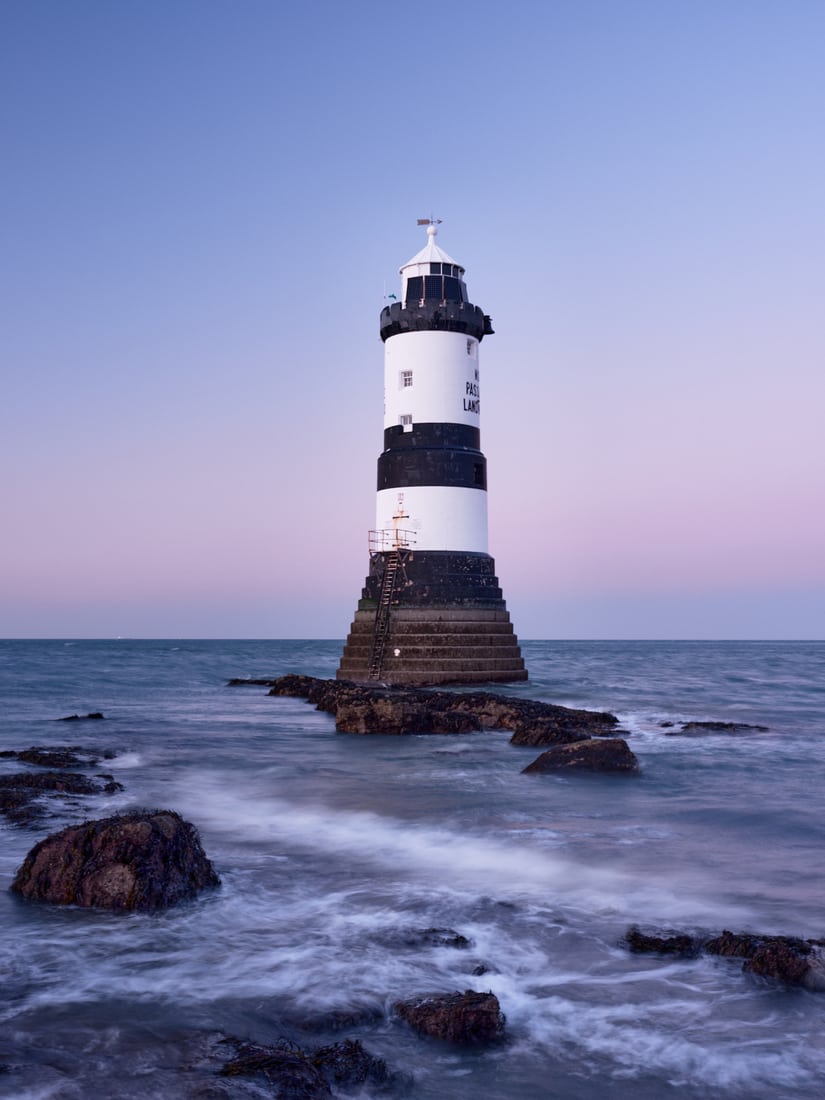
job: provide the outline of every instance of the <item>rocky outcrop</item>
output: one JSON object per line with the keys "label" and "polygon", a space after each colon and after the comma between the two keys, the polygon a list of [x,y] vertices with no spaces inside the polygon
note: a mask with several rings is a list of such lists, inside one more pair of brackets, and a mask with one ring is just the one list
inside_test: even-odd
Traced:
{"label": "rocky outcrop", "polygon": [[220,1074],[225,1077],[247,1076],[261,1078],[274,1090],[272,1095],[293,1100],[323,1100],[333,1095],[331,1085],[348,1090],[359,1088],[365,1085],[380,1089],[389,1084],[391,1077],[385,1062],[367,1052],[359,1041],[347,1039],[312,1051],[305,1051],[292,1042],[280,1040],[275,1044],[267,1046],[249,1043],[238,1044],[236,1056],[222,1066]]}
{"label": "rocky outcrop", "polygon": [[743,971],[778,980],[787,984],[800,985],[813,991],[825,991],[825,961],[812,942],[792,937],[736,934],[726,930],[719,936],[705,942],[703,947],[708,953],[729,957],[744,958]]}
{"label": "rocky outcrop", "polygon": [[418,1033],[455,1044],[479,1046],[494,1043],[503,1037],[505,1021],[497,998],[492,992],[480,993],[468,990],[463,993],[430,994],[399,1002],[394,1005],[394,1011]]}
{"label": "rocky outcrop", "polygon": [[60,769],[98,765],[101,758],[112,759],[117,755],[109,749],[103,752],[78,746],[61,746],[54,748],[34,746],[23,750],[0,750],[0,759],[14,759],[20,762],[40,767],[55,768]]}
{"label": "rocky outcrop", "polygon": [[607,739],[590,739],[554,747],[541,754],[537,759],[523,769],[523,774],[554,772],[572,770],[626,774],[635,774],[639,772],[638,760],[622,738],[609,738]]}
{"label": "rocky outcrop", "polygon": [[596,733],[602,736],[618,724],[618,719],[610,714],[569,709],[552,704],[483,692],[452,692],[417,689],[395,689],[377,686],[373,688],[344,681],[322,680],[312,677],[289,674],[272,682],[269,695],[303,697],[318,709],[334,714],[338,732],[366,734],[444,734],[467,733],[485,729],[509,729],[517,732],[519,737],[528,737],[530,728],[540,731],[535,735],[563,740],[582,739]]}
{"label": "rocky outcrop", "polygon": [[98,720],[104,720],[104,715],[100,712],[91,712],[84,715],[74,714],[62,717],[58,721]]}
{"label": "rocky outcrop", "polygon": [[41,802],[43,796],[58,796],[62,798],[105,793],[114,793],[124,788],[109,775],[103,775],[93,778],[74,772],[64,771],[44,771],[40,772],[23,772],[0,775],[0,812],[17,825],[32,824],[44,815],[45,810]]}
{"label": "rocky outcrop", "polygon": [[820,992],[825,990],[825,960],[818,949],[822,945],[822,941],[783,936],[769,936],[747,933],[734,933],[726,929],[718,936],[706,938],[677,933],[662,937],[656,934],[644,934],[634,925],[627,931],[624,944],[632,951],[693,957],[702,951],[717,956],[744,959],[742,971]]}
{"label": "rocky outcrop", "polygon": [[30,851],[12,883],[11,890],[28,900],[63,905],[75,905],[125,911],[150,911],[163,909],[194,896],[203,889],[219,885],[219,879],[203,850],[196,829],[172,810],[121,815],[71,826],[44,839]]}
{"label": "rocky outcrop", "polygon": [[633,953],[652,953],[674,955],[688,958],[696,956],[701,950],[701,941],[690,935],[683,933],[674,933],[669,935],[643,934],[637,926],[632,926],[628,931],[625,938],[626,945]]}
{"label": "rocky outcrop", "polygon": [[[679,729],[669,728],[666,736],[700,736],[708,734],[735,734],[757,732],[769,732],[769,727],[742,723],[717,721],[692,721],[681,724]],[[661,727],[671,727],[674,723],[661,723]]]}

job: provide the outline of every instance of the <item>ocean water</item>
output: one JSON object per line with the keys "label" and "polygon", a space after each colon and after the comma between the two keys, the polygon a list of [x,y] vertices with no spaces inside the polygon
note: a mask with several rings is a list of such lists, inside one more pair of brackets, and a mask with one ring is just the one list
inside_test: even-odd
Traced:
{"label": "ocean water", "polygon": [[[363,737],[335,734],[333,719],[299,700],[269,698],[263,688],[225,686],[230,677],[271,677],[293,671],[334,676],[340,642],[0,641],[1,749],[81,744],[115,751],[104,770],[113,772],[125,790],[58,806],[56,816],[32,830],[0,822],[0,1096],[27,1098],[175,1098],[268,1095],[249,1084],[215,1077],[222,1035],[268,1042],[285,1035],[308,1047],[355,1037],[404,1077],[403,1095],[428,1100],[621,1098],[820,1097],[825,1089],[825,997],[744,975],[738,961],[704,957],[687,961],[630,955],[620,944],[629,924],[713,933],[724,928],[825,937],[825,643],[529,642],[522,645],[532,680],[497,691],[616,713],[642,766],[640,777],[521,775],[539,750],[512,747],[505,731],[456,736]],[[175,809],[197,826],[223,887],[161,915],[123,915],[29,905],[6,889],[31,845],[67,822],[140,807]],[[469,988],[495,991],[507,1016],[507,1043],[468,1053],[416,1036],[391,1017],[391,1002],[416,993]],[[712,718],[769,726],[768,733],[674,737],[660,723]],[[468,949],[413,943],[411,932],[432,927],[455,929],[472,941]],[[101,710],[106,721],[64,724],[55,718]],[[334,1032],[330,1013],[351,1013],[353,1026]]]}

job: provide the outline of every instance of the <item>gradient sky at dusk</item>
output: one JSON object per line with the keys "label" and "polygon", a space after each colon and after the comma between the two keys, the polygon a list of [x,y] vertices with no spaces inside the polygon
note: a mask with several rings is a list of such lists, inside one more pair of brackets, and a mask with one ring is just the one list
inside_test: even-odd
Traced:
{"label": "gradient sky at dusk", "polygon": [[466,268],[470,298],[492,316],[496,334],[481,345],[482,445],[488,460],[491,548],[517,632],[524,638],[822,638],[825,634],[825,5],[819,0],[528,0],[511,4],[174,0],[6,0],[0,7],[1,214],[0,635],[8,637],[345,637],[367,568],[367,529],[374,524],[375,462],[381,445],[383,353],[377,325],[384,292],[398,292],[398,267],[426,243],[416,217],[442,217],[439,244]]}

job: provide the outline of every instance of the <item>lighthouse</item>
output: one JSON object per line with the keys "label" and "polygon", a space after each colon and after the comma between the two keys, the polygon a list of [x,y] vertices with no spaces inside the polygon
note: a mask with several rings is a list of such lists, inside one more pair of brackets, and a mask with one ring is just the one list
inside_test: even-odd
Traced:
{"label": "lighthouse", "polygon": [[382,308],[379,333],[384,344],[384,448],[378,459],[375,527],[369,534],[369,571],[337,672],[338,679],[401,684],[478,683],[526,680],[527,673],[488,549],[486,460],[480,448],[481,400],[479,350],[484,337],[494,334],[490,317],[468,299],[464,269],[436,243],[439,221],[425,218],[427,245],[401,268],[401,298]]}

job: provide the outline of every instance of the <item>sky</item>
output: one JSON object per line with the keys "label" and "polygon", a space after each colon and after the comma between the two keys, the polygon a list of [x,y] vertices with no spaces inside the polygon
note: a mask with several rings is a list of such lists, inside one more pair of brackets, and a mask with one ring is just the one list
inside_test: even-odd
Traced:
{"label": "sky", "polygon": [[0,637],[345,638],[368,567],[367,530],[374,525],[375,463],[382,444],[383,351],[377,324],[385,293],[398,292],[398,268],[426,243],[417,218],[442,218],[438,243],[465,268],[470,299],[492,316],[495,333],[481,344],[482,444],[488,463],[490,548],[517,633],[524,638],[825,638],[825,140],[825,5],[817,0],[536,0],[416,3],[249,0],[4,0],[0,7],[0,462]]}

